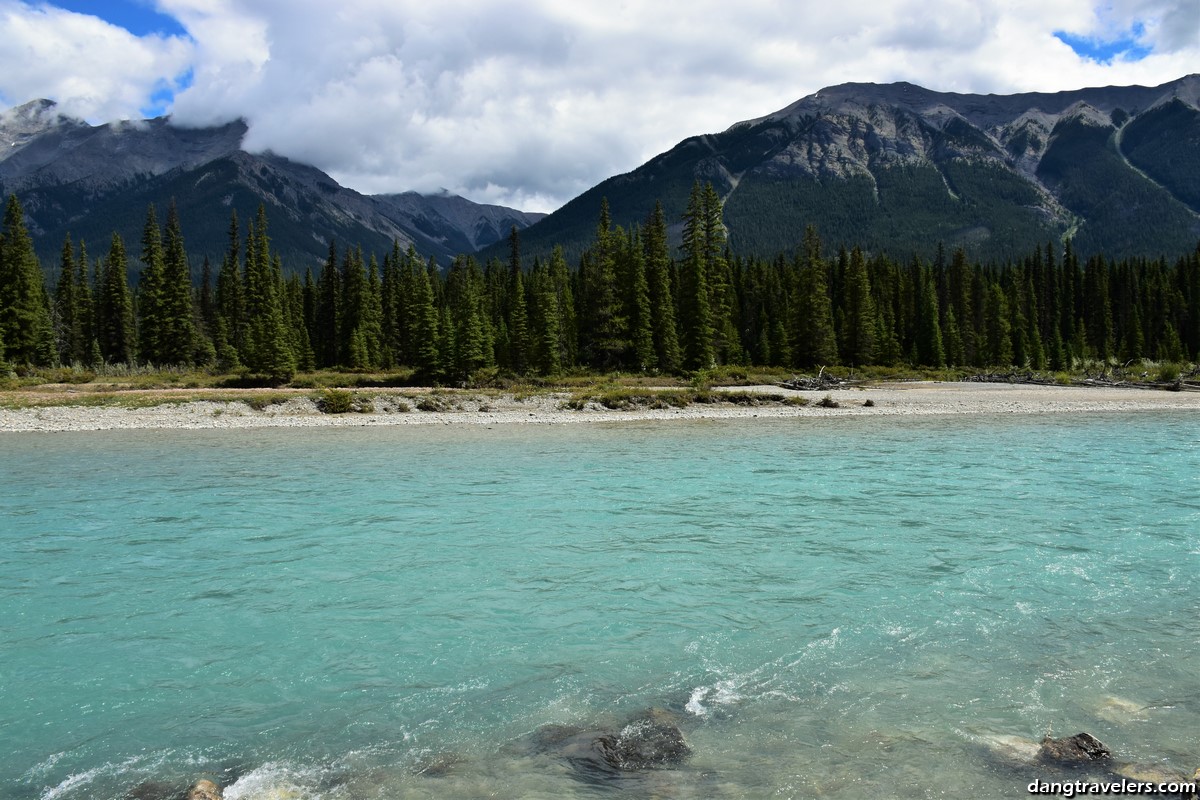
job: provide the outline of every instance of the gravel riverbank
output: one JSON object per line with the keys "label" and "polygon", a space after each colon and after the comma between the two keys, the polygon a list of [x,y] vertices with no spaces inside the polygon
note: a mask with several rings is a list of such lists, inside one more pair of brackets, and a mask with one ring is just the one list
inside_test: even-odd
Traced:
{"label": "gravel riverbank", "polygon": [[[693,404],[684,408],[639,408],[612,410],[591,402],[579,409],[565,407],[569,394],[477,396],[450,393],[440,404],[443,410],[421,410],[401,394],[360,392],[359,397],[369,400],[372,410],[366,413],[323,414],[311,397],[296,397],[257,410],[244,402],[195,400],[140,408],[105,406],[47,406],[0,410],[0,432],[55,432],[126,429],[218,429],[325,426],[551,424],[645,420],[682,420],[766,417],[813,417],[879,415],[937,415],[1006,413],[1024,414],[1172,410],[1200,410],[1200,393],[1105,388],[917,382],[899,383],[816,392],[790,391],[773,386],[739,387],[737,391],[808,398],[806,407],[767,401],[764,405],[721,403]],[[826,395],[839,405],[835,408],[817,405]]]}

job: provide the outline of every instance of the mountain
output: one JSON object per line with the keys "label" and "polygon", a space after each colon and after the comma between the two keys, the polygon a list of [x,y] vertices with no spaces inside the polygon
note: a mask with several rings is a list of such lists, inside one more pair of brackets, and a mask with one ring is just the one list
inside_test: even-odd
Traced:
{"label": "mountain", "polygon": [[161,222],[172,199],[176,202],[190,255],[197,261],[207,256],[216,264],[227,248],[230,213],[235,209],[244,229],[262,203],[267,207],[272,244],[289,268],[301,270],[324,261],[331,238],[341,246],[361,245],[366,253],[385,254],[395,240],[445,264],[457,254],[473,252],[545,216],[492,205],[481,205],[447,193],[429,196],[413,193],[367,196],[346,188],[320,170],[273,154],[253,154],[240,149],[247,128],[242,120],[210,128],[178,128],[166,118],[116,122],[95,126],[63,114],[51,100],[37,100],[0,113],[0,194],[17,193],[29,219],[29,227],[42,263],[56,263],[64,236],[87,242],[93,255],[106,252],[112,231],[120,232],[132,254],[137,254],[148,203],[154,203]]}
{"label": "mountain", "polygon": [[669,221],[681,218],[693,181],[711,181],[724,200],[724,217],[733,252],[768,257],[795,249],[807,224],[815,225],[827,246],[855,245],[907,259],[913,252],[929,257],[940,242],[986,261],[1023,256],[1037,245],[1071,236],[1079,252],[1102,252],[1113,257],[1176,254],[1195,247],[1200,237],[1200,74],[1155,87],[1104,87],[1048,94],[980,95],[933,92],[915,85],[851,83],[824,89],[772,114],[733,125],[724,132],[692,137],[629,173],[609,178],[522,233],[523,253],[544,254],[557,242],[575,257],[592,237],[602,198],[607,198],[615,225],[640,224],[661,199]]}

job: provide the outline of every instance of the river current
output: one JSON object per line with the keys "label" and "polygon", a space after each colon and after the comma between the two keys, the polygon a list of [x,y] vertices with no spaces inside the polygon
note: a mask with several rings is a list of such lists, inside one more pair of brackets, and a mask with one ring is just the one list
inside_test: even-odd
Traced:
{"label": "river current", "polygon": [[[843,798],[1021,797],[1038,772],[998,756],[996,743],[1089,731],[1123,759],[1193,772],[1200,724],[1200,425],[1187,413],[1130,414],[767,420],[532,426],[9,434],[0,439],[0,797],[16,800],[104,800],[177,789],[206,774],[225,784],[227,800],[522,797]],[[668,709],[692,751],[683,763],[602,780],[555,753],[528,745],[545,724],[615,729],[650,706]]]}

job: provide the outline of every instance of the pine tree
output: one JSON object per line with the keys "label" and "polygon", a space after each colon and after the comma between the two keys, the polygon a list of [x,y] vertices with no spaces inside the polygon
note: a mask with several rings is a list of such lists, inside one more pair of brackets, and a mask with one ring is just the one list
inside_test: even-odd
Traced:
{"label": "pine tree", "polygon": [[120,236],[113,233],[108,255],[104,263],[97,289],[96,306],[96,337],[103,360],[108,363],[129,363],[133,362],[135,336],[132,306],[128,285],[128,263],[124,244]]}
{"label": "pine tree", "polygon": [[313,342],[318,367],[334,367],[340,362],[340,343],[342,339],[342,323],[341,319],[342,299],[342,280],[338,267],[337,244],[331,240],[329,247],[329,253],[317,282],[317,301],[315,326],[316,332]]}
{"label": "pine tree", "polygon": [[988,291],[985,309],[985,319],[984,338],[985,344],[984,355],[989,366],[1006,367],[1013,364],[1013,351],[1011,339],[1011,325],[1009,319],[1008,303],[1002,288],[997,284],[992,284]]}
{"label": "pine tree", "polygon": [[945,366],[945,353],[940,323],[940,316],[935,283],[928,269],[915,262],[913,272],[917,277],[917,287],[916,332],[915,336],[917,363],[924,366],[940,368]]}
{"label": "pine tree", "polygon": [[73,244],[68,233],[62,246],[59,275],[54,294],[54,316],[55,337],[59,359],[63,364],[83,363],[90,343],[85,341],[83,326],[77,299],[77,291],[78,283]]}
{"label": "pine tree", "polygon": [[194,323],[195,316],[189,266],[176,206],[173,201],[169,207],[163,251],[160,317],[158,321],[160,327],[154,338],[157,343],[157,362],[162,364],[187,365],[195,363],[195,353],[204,349],[203,344],[198,342],[199,335]]}
{"label": "pine tree", "polygon": [[15,195],[10,195],[0,236],[0,341],[5,347],[0,353],[0,360],[12,364],[51,365],[56,359],[54,336],[47,294],[45,290],[42,273],[26,228],[23,211]]}
{"label": "pine tree", "polygon": [[142,360],[154,364],[163,364],[161,335],[165,332],[164,317],[165,269],[162,250],[161,234],[153,204],[148,207],[146,220],[143,229],[141,259],[143,265],[140,278],[136,304],[138,320],[138,349]]}
{"label": "pine tree", "polygon": [[213,335],[219,364],[228,372],[240,367],[240,351],[245,345],[245,296],[240,253],[241,242],[237,215],[235,210],[231,215],[228,237],[229,244],[218,272],[215,299],[218,323]]}
{"label": "pine tree", "polygon": [[[441,339],[439,328],[439,315],[434,302],[430,273],[417,260],[415,252],[410,250],[409,262],[413,270],[409,306],[409,318],[411,322],[410,340],[412,344],[414,357],[413,364],[419,376],[430,378],[440,370],[442,355],[438,347]],[[432,268],[433,273],[436,277],[436,269]]]}
{"label": "pine tree", "polygon": [[693,184],[688,205],[684,215],[683,244],[683,257],[679,271],[679,328],[683,365],[687,369],[696,370],[709,368],[714,365],[713,328],[707,272],[707,230],[708,216],[705,212],[704,193],[698,181]]}
{"label": "pine tree", "polygon": [[848,257],[843,293],[845,305],[841,342],[844,363],[857,366],[872,364],[875,355],[876,315],[866,263],[862,251],[856,246]]}
{"label": "pine tree", "polygon": [[597,369],[610,370],[621,364],[629,343],[627,335],[628,321],[624,313],[617,284],[616,253],[617,238],[612,229],[607,199],[603,199],[593,244],[582,256],[579,271],[580,297],[580,339],[582,354],[587,363]]}
{"label": "pine tree", "polygon": [[675,310],[676,303],[671,283],[671,269],[665,218],[661,203],[656,203],[655,209],[647,220],[643,242],[645,266],[655,359],[658,369],[665,372],[676,372],[681,366],[681,357]]}
{"label": "pine tree", "polygon": [[799,366],[810,367],[835,363],[837,359],[837,346],[833,323],[833,316],[828,284],[828,267],[821,255],[821,243],[815,228],[811,225],[806,228],[801,254],[797,256],[795,268],[797,273],[793,323],[794,337],[792,348],[795,361]]}
{"label": "pine tree", "polygon": [[265,207],[260,205],[255,223],[251,225],[245,256],[245,279],[246,343],[242,358],[247,367],[253,372],[278,381],[289,381],[296,370],[296,359],[291,346],[275,272],[270,261]]}
{"label": "pine tree", "polygon": [[522,273],[519,269],[513,273],[509,304],[510,312],[508,326],[509,348],[509,360],[511,368],[518,374],[524,374],[529,368],[529,324],[525,285]]}

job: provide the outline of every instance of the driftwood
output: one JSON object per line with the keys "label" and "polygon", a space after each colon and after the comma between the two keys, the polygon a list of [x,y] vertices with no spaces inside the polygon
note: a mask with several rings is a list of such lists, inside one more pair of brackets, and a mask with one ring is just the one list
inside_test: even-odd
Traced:
{"label": "driftwood", "polygon": [[[1147,380],[1148,373],[1141,373],[1136,380],[1126,379],[1123,369],[1110,370],[1106,368],[1097,375],[1085,371],[1084,377],[1070,380],[1069,386],[1173,391],[1200,391],[1200,381],[1188,380],[1182,377],[1170,382],[1159,382]],[[1058,380],[1047,375],[1024,371],[1025,372],[989,373],[981,373],[960,378],[961,382],[1002,383],[1030,385],[1060,385]],[[1185,377],[1191,377],[1198,371],[1194,371]]]}
{"label": "driftwood", "polygon": [[818,374],[815,378],[795,376],[778,384],[781,388],[793,390],[810,391],[816,391],[848,387],[856,384],[858,382],[838,378],[825,374],[825,368],[821,367]]}
{"label": "driftwood", "polygon": [[1002,383],[1044,385],[1052,385],[1056,382],[1053,378],[1028,371],[1023,372],[995,373],[981,373],[962,377],[961,382]]}

